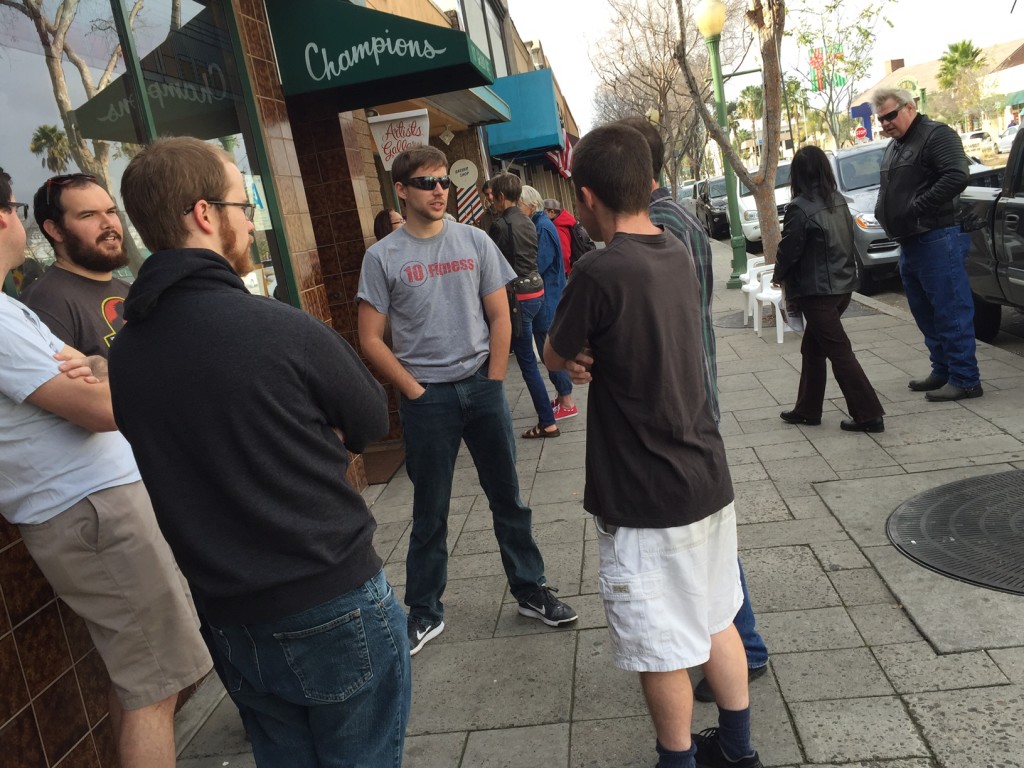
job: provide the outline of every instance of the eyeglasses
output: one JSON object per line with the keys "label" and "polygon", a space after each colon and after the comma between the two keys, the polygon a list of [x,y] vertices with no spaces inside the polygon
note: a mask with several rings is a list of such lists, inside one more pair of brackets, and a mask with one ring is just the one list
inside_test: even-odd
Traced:
{"label": "eyeglasses", "polygon": [[878,115],[877,117],[880,123],[885,122],[891,122],[897,117],[899,113],[907,104],[903,104],[891,111],[882,115]]}
{"label": "eyeglasses", "polygon": [[[233,202],[213,200],[206,200],[206,204],[217,206],[227,206],[238,207],[242,209],[243,214],[248,221],[253,221],[256,207],[255,204],[247,202]],[[184,209],[183,215],[187,215],[193,211],[195,207],[201,201],[197,201],[190,206]]]}
{"label": "eyeglasses", "polygon": [[18,216],[20,210],[20,218],[24,221],[28,221],[28,213],[29,207],[28,203],[18,202],[9,202],[5,203],[0,203],[0,207],[10,209],[12,209]]}
{"label": "eyeglasses", "polygon": [[96,183],[96,178],[93,174],[75,173],[55,176],[48,179],[45,184],[46,190],[46,196],[45,201],[48,209],[53,205],[51,198],[51,189],[54,187],[63,187],[81,182],[87,182]]}
{"label": "eyeglasses", "polygon": [[406,184],[415,188],[426,191],[433,191],[437,184],[441,185],[442,190],[446,190],[450,188],[451,180],[449,176],[423,176],[419,177],[414,177],[407,180]]}

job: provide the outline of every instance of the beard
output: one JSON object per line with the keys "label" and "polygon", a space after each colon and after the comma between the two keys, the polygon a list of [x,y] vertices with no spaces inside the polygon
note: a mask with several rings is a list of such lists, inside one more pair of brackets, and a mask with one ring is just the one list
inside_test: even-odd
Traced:
{"label": "beard", "polygon": [[253,271],[255,267],[250,256],[249,245],[250,238],[247,232],[244,244],[236,231],[223,215],[220,219],[219,232],[223,250],[222,255],[239,277],[243,277]]}
{"label": "beard", "polygon": [[63,230],[65,251],[69,261],[87,270],[98,272],[110,272],[125,266],[130,262],[123,246],[123,240],[119,240],[117,251],[106,251],[102,249],[98,241],[90,243],[84,238],[70,231]]}

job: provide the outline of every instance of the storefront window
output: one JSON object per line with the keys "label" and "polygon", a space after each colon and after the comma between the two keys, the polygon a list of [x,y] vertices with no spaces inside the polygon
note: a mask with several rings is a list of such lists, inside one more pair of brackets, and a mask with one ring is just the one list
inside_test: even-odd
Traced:
{"label": "storefront window", "polygon": [[462,0],[463,16],[467,32],[474,43],[492,59],[497,77],[505,77],[508,73],[502,28],[502,23],[505,13],[498,10],[491,0]]}
{"label": "storefront window", "polygon": [[491,4],[485,1],[485,5],[491,50],[492,60],[494,64],[496,77],[503,77],[508,75],[502,28],[502,21]]}
{"label": "storefront window", "polygon": [[[0,165],[12,176],[17,199],[30,202],[38,188],[52,175],[79,172],[92,174],[117,202],[121,174],[140,138],[136,133],[130,105],[126,109],[126,129],[117,140],[85,137],[77,128],[76,109],[121,77],[125,69],[109,0],[82,0],[78,3],[32,2],[13,0],[0,6],[0,113],[3,117],[4,145],[0,152]],[[14,275],[15,288],[23,288],[23,281],[37,275],[55,259],[52,251],[30,212],[26,265]],[[143,256],[135,247],[129,247],[129,257],[137,268]]]}

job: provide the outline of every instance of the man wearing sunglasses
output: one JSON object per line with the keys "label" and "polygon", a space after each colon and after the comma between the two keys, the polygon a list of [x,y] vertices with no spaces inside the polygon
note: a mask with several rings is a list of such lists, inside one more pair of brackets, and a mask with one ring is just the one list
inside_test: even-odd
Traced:
{"label": "man wearing sunglasses", "polygon": [[37,224],[54,251],[56,262],[22,294],[21,300],[34,310],[58,338],[89,355],[107,357],[110,344],[123,325],[123,304],[129,288],[128,283],[112,275],[113,271],[129,263],[123,245],[123,231],[117,208],[107,191],[97,184],[94,176],[78,173],[52,177],[41,186],[34,196],[33,210]]}
{"label": "man wearing sunglasses", "polygon": [[908,303],[930,353],[931,371],[925,378],[910,380],[909,389],[923,393],[928,401],[950,401],[983,396],[976,356],[973,321],[974,305],[965,266],[968,238],[956,220],[958,198],[969,182],[969,164],[961,139],[952,128],[918,113],[916,103],[908,90],[876,89],[871,100],[884,135],[892,139],[885,151],[881,166],[881,184],[874,214],[888,235],[901,244],[899,267]]}
{"label": "man wearing sunglasses", "polygon": [[[58,596],[84,621],[111,681],[109,708],[121,765],[127,768],[171,768],[175,763],[173,717],[179,691],[196,682],[212,667],[186,587],[159,528],[128,443],[116,431],[103,358],[88,358],[59,339],[26,306],[0,293],[0,441],[0,514],[18,527],[23,543]],[[19,265],[25,257],[24,203],[13,202],[10,177],[0,169],[0,275]]]}
{"label": "man wearing sunglasses", "polygon": [[217,671],[244,719],[258,766],[399,768],[412,691],[404,614],[386,578],[372,541],[375,523],[362,497],[346,480],[350,451],[359,452],[388,431],[385,393],[345,340],[321,320],[279,301],[249,293],[240,277],[251,271],[252,211],[241,172],[223,149],[192,137],[159,139],[136,155],[123,173],[121,189],[126,210],[152,254],[144,264],[125,304],[126,325],[111,348],[110,365],[115,419],[133,448],[165,536],[192,588]]}
{"label": "man wearing sunglasses", "polygon": [[[413,522],[406,564],[406,603],[409,607],[408,634],[412,655],[445,629],[442,598],[447,582],[447,526],[456,458],[463,439],[472,454],[481,487],[488,498],[503,565],[520,614],[556,627],[577,620],[576,612],[555,597],[546,583],[543,559],[531,532],[532,511],[520,499],[511,417],[502,384],[507,368],[512,333],[505,286],[517,276],[490,238],[478,228],[445,221],[448,196],[447,158],[439,149],[425,145],[398,155],[391,169],[397,192],[406,205],[406,226],[366,250],[357,295],[360,346],[370,363],[398,392],[409,476],[414,486]],[[390,317],[393,347],[386,345],[383,334]]]}

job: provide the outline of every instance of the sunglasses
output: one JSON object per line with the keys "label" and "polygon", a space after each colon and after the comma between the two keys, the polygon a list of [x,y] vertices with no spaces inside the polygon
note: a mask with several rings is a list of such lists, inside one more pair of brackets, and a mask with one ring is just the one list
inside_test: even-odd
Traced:
{"label": "sunglasses", "polygon": [[433,191],[436,185],[440,184],[442,190],[448,190],[451,184],[451,180],[449,176],[423,176],[409,178],[405,183],[409,186],[426,191]]}
{"label": "sunglasses", "polygon": [[891,122],[897,117],[899,113],[907,104],[904,104],[891,111],[882,115],[878,115],[877,118],[880,122]]}
{"label": "sunglasses", "polygon": [[[206,200],[207,204],[215,206],[227,206],[238,207],[242,209],[243,214],[248,221],[253,221],[256,205],[251,203],[232,202],[213,200]],[[184,209],[183,216],[192,212],[199,201],[197,201],[190,206]]]}
{"label": "sunglasses", "polygon": [[62,188],[69,185],[84,182],[96,183],[96,178],[93,174],[75,173],[55,176],[48,179],[45,184],[46,190],[46,196],[45,201],[48,209],[54,204],[51,198],[51,189],[55,187]]}
{"label": "sunglasses", "polygon": [[28,203],[18,202],[10,202],[6,203],[0,203],[0,207],[11,209],[24,221],[28,221],[28,215],[29,207]]}

